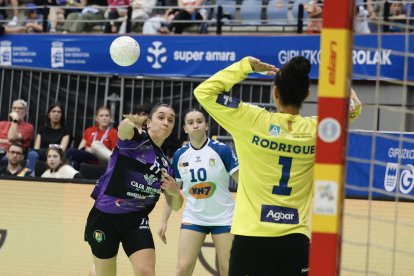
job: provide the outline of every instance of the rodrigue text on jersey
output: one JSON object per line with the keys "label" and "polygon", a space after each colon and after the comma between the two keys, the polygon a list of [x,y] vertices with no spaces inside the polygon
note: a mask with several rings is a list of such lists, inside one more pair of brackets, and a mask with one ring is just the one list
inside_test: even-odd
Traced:
{"label": "rodrigue text on jersey", "polygon": [[254,135],[252,140],[252,144],[254,144],[263,148],[267,148],[272,150],[276,150],[281,152],[285,152],[299,154],[314,154],[315,152],[315,145],[309,146],[310,145],[303,146],[277,142],[273,141],[270,141],[266,139],[263,139],[258,136]]}

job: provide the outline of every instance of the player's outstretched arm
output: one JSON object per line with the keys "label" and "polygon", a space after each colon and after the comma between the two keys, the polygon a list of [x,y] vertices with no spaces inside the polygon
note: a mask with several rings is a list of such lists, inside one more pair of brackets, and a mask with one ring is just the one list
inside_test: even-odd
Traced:
{"label": "player's outstretched arm", "polygon": [[[253,73],[255,69],[259,72],[277,70],[274,66],[260,62],[259,60],[251,57],[244,57],[241,61],[237,62],[226,68],[220,71],[202,83],[194,90],[194,94],[198,101],[203,107],[214,119],[219,124],[234,136],[236,134],[243,131],[253,123],[257,112],[249,112],[250,107],[243,105],[239,99],[232,98],[228,95],[223,94],[224,91],[230,91],[233,86],[246,78],[249,73]],[[245,124],[239,124],[241,120]]]}
{"label": "player's outstretched arm", "polygon": [[[167,201],[166,199],[166,201],[163,208],[163,212],[160,225],[158,230],[157,232],[160,238],[165,244],[167,243],[165,234],[167,230],[167,228],[168,220],[171,214],[172,210]],[[182,182],[176,182],[177,184],[178,189],[180,189],[181,188]]]}
{"label": "player's outstretched arm", "polygon": [[129,140],[133,138],[134,136],[134,132],[133,130],[135,126],[137,128],[139,133],[142,134],[142,125],[145,120],[145,118],[138,115],[134,115],[130,114],[128,115],[123,115],[124,119],[120,124],[118,128],[118,135],[119,139],[124,140]]}

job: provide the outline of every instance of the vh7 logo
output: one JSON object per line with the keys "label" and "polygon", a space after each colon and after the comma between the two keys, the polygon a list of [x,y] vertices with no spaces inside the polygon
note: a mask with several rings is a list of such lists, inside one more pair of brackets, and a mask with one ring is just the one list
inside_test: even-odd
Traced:
{"label": "vh7 logo", "polygon": [[329,82],[333,85],[335,85],[336,79],[336,60],[337,56],[336,49],[337,44],[335,41],[331,41],[330,46],[330,51],[329,64],[327,68],[328,68],[329,72]]}
{"label": "vh7 logo", "polygon": [[215,183],[209,182],[203,182],[205,183],[200,183],[193,186],[189,189],[189,192],[194,198],[199,199],[203,199],[211,197],[214,193],[216,189],[216,187]]}

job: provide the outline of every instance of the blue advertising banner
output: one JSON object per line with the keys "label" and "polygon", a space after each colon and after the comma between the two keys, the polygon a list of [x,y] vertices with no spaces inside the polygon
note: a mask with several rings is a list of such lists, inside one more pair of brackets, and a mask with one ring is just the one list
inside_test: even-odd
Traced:
{"label": "blue advertising banner", "polygon": [[[117,36],[107,35],[48,35],[5,35],[0,38],[0,65],[7,66],[18,66],[53,69],[59,69],[107,74],[134,75],[165,76],[208,77],[246,56],[253,56],[279,67],[288,62],[293,56],[302,55],[309,59],[312,65],[310,76],[313,80],[318,78],[320,59],[320,36],[316,35],[268,36],[245,36],[241,37],[225,36],[146,36],[138,35],[132,36],[139,43],[141,51],[140,57],[134,65],[127,67],[120,67],[111,60],[109,52],[110,45]],[[381,78],[404,79],[404,52],[414,53],[414,35],[409,35],[409,49],[405,49],[405,35],[393,34],[386,34],[381,37],[382,44],[381,51],[377,50],[379,38],[375,35],[355,35],[354,42],[356,49],[353,53],[354,74],[363,75],[367,79],[376,77],[379,63]],[[414,80],[414,58],[408,58],[408,65],[407,80]],[[262,75],[252,73],[251,78],[267,78]],[[364,51],[357,48],[364,47]]]}
{"label": "blue advertising banner", "polygon": [[[401,195],[409,195],[414,196],[414,133],[403,133],[403,141],[400,146],[400,133],[380,132],[378,134],[385,134],[389,137],[376,137],[375,140],[374,158],[372,158],[373,133],[366,131],[354,131],[349,133],[348,148],[348,157],[359,159],[347,160],[346,184],[362,188],[369,188],[370,174],[371,166],[370,162],[373,161],[373,179],[372,188],[376,188],[378,192],[373,192],[372,195],[377,196],[393,196],[389,193],[397,193],[398,189]],[[355,189],[346,188],[346,194],[351,195],[368,195],[368,191],[359,191]],[[398,163],[400,158],[400,166]]]}

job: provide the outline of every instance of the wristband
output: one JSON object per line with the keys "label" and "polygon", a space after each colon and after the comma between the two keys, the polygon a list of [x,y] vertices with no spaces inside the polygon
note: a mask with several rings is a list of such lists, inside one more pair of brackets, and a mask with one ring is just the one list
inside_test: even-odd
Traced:
{"label": "wristband", "polygon": [[17,119],[13,119],[13,123],[18,123],[19,121]]}

